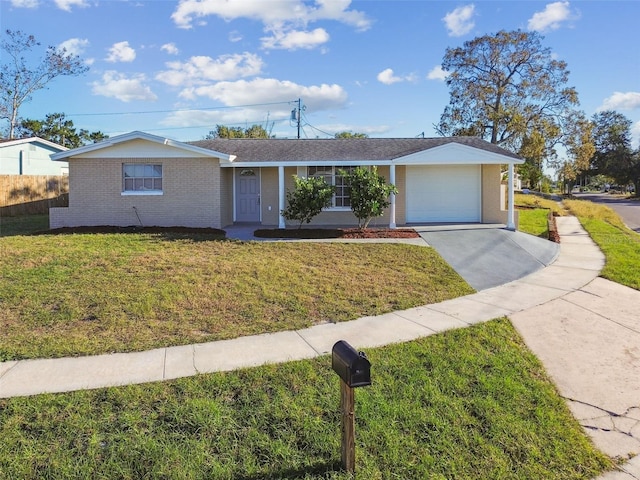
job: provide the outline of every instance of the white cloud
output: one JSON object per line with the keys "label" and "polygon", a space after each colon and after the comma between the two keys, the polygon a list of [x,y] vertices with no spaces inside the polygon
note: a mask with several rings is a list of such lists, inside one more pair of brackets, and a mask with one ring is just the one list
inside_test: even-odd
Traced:
{"label": "white cloud", "polygon": [[179,28],[191,28],[194,20],[210,16],[217,16],[229,21],[240,18],[248,18],[260,21],[267,26],[289,23],[297,25],[305,25],[313,21],[332,20],[354,26],[361,31],[370,28],[371,22],[364,13],[354,10],[348,10],[352,0],[316,0],[313,6],[302,0],[272,0],[267,2],[263,0],[182,0],[171,17]]}
{"label": "white cloud", "polygon": [[475,12],[475,4],[471,4],[465,6],[456,8],[456,9],[446,14],[443,20],[448,31],[449,36],[458,37],[469,33],[475,26],[473,19]]}
{"label": "white cloud", "polygon": [[344,107],[347,100],[347,95],[344,89],[336,84],[330,85],[326,84],[307,86],[300,85],[290,81],[259,77],[249,81],[241,80],[233,82],[221,82],[214,84],[186,89],[180,94],[183,98],[191,100],[200,97],[204,97],[221,102],[226,105],[239,105],[282,102],[289,102],[299,98],[304,98],[305,104],[310,111],[318,111]]}
{"label": "white cloud", "polygon": [[109,50],[109,54],[106,59],[107,62],[132,62],[136,57],[136,53],[134,49],[130,47],[128,41],[122,41],[114,44]]}
{"label": "white cloud", "polygon": [[62,9],[62,10],[70,12],[73,6],[82,7],[88,7],[89,5],[86,0],[55,0],[55,4],[56,4],[58,8]]}
{"label": "white cloud", "polygon": [[312,31],[301,31],[293,30],[286,32],[279,29],[273,30],[273,35],[270,37],[265,37],[261,38],[262,42],[262,47],[266,49],[284,49],[288,50],[307,49],[312,49],[329,41],[329,34],[322,28],[317,28]]}
{"label": "white cloud", "polygon": [[124,74],[114,71],[108,71],[104,73],[101,81],[92,82],[92,94],[117,99],[126,102],[135,100],[150,101],[154,101],[158,98],[151,90],[149,86],[145,85],[146,77],[142,74],[135,75],[128,77]]}
{"label": "white cloud", "polygon": [[163,51],[169,54],[170,55],[175,55],[179,54],[179,50],[175,44],[173,43],[169,43],[165,44],[160,47],[161,51]]}
{"label": "white cloud", "polygon": [[82,55],[90,43],[88,39],[72,38],[59,44],[57,48],[58,50],[64,49],[68,54],[77,55]]}
{"label": "white cloud", "polygon": [[307,112],[317,112],[327,110],[344,108],[347,103],[347,95],[343,88],[338,85],[329,85],[325,84],[306,86],[270,78],[257,78],[250,81],[222,82],[212,85],[189,89],[182,94],[183,98],[193,100],[199,97],[206,97],[228,106],[252,105],[251,107],[235,108],[226,108],[221,110],[193,111],[180,110],[171,114],[161,122],[168,126],[196,126],[209,125],[224,124],[228,125],[260,123],[268,119],[281,125],[288,125],[294,102],[297,98],[303,98]]}
{"label": "white cloud", "polygon": [[213,81],[231,80],[260,74],[263,67],[263,60],[257,55],[246,52],[242,54],[222,55],[216,59],[206,56],[193,56],[186,62],[169,62],[165,65],[170,69],[157,74],[156,79],[172,86],[183,86],[187,87],[207,84]]}
{"label": "white cloud", "polygon": [[35,8],[39,6],[39,1],[37,0],[12,0],[11,5],[15,8]]}
{"label": "white cloud", "polygon": [[[362,12],[349,8],[352,0],[317,0],[313,3],[306,0],[218,0],[181,0],[172,15],[173,20],[179,28],[192,28],[194,23],[206,24],[205,18],[209,16],[217,16],[229,22],[241,18],[247,18],[261,22],[268,36],[262,38],[262,49],[283,49],[290,50],[318,48],[329,41],[329,34],[324,28],[308,29],[310,23],[321,21],[335,21],[355,27],[359,31],[367,30],[371,25],[371,20]],[[229,35],[230,41],[239,41],[242,37],[235,31]]]}
{"label": "white cloud", "polygon": [[614,92],[612,95],[604,100],[602,105],[598,109],[598,111],[609,110],[629,110],[640,109],[640,92]]}
{"label": "white cloud", "polygon": [[568,1],[561,1],[548,4],[542,12],[536,12],[528,21],[528,29],[531,31],[545,32],[555,30],[560,28],[562,22],[572,19],[572,17]]}
{"label": "white cloud", "polygon": [[[82,56],[90,43],[88,39],[72,38],[61,43],[56,47],[59,50],[65,49],[66,53],[71,55]],[[86,65],[92,65],[96,60],[92,58],[85,58],[81,60],[83,60]]]}
{"label": "white cloud", "polygon": [[377,80],[385,85],[389,85],[400,82],[408,81],[412,82],[417,80],[417,77],[413,74],[407,75],[402,77],[396,76],[391,68],[387,68],[381,72],[377,76]]}
{"label": "white cloud", "polygon": [[402,78],[394,76],[394,72],[391,68],[387,68],[381,72],[377,75],[377,79],[382,83],[388,85],[402,81]]}
{"label": "white cloud", "polygon": [[448,74],[446,71],[444,71],[440,65],[433,67],[433,69],[427,74],[427,79],[432,80],[434,80],[445,81]]}

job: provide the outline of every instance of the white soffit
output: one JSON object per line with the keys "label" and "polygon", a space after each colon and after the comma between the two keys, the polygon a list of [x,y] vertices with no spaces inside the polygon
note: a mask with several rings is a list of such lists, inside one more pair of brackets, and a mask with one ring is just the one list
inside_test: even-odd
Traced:
{"label": "white soffit", "polygon": [[394,159],[393,163],[399,165],[432,165],[493,164],[506,164],[510,163],[519,164],[524,163],[524,160],[520,160],[512,157],[452,142],[450,143]]}

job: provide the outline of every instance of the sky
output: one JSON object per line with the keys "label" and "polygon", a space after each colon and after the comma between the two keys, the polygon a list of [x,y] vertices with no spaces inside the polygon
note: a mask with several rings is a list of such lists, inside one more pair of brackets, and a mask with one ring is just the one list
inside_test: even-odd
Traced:
{"label": "sky", "polygon": [[64,113],[77,127],[113,136],[137,130],[182,141],[200,140],[219,124],[245,128],[258,123],[278,138],[297,138],[297,124],[291,114],[301,100],[301,138],[328,138],[341,131],[365,133],[372,137],[437,137],[435,127],[450,97],[440,65],[446,49],[460,46],[476,37],[504,30],[536,31],[543,36],[543,45],[551,50],[553,57],[567,62],[570,73],[568,85],[577,89],[581,108],[588,116],[605,109],[617,110],[631,120],[634,146],[640,143],[640,1],[537,1],[325,0],[183,0],[179,1],[77,0],[0,0],[0,27],[33,35],[42,44],[39,56],[49,44],[79,55],[90,69],[80,77],[58,77],[20,108],[21,118],[42,119],[49,113]]}

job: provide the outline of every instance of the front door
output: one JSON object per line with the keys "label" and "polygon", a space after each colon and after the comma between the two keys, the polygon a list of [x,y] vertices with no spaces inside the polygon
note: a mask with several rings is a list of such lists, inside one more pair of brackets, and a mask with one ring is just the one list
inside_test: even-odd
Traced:
{"label": "front door", "polygon": [[258,169],[252,169],[244,168],[235,170],[236,182],[235,194],[236,198],[236,216],[235,221],[240,222],[260,222],[260,181]]}

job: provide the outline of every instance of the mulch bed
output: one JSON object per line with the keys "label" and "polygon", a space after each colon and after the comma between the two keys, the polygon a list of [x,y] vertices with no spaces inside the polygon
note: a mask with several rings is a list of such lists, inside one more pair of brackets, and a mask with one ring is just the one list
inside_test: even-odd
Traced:
{"label": "mulch bed", "polygon": [[[303,228],[301,229],[260,229],[255,231],[254,235],[259,238],[290,239],[319,239],[342,238],[420,238],[414,230],[410,229],[368,228],[363,230],[356,228]],[[44,234],[89,234],[96,233],[100,234],[119,233],[186,234],[194,234],[226,237],[226,232],[220,229],[210,228],[170,227],[138,227],[132,226],[128,227],[108,226],[85,226],[81,227],[65,227],[36,233],[33,235]]]}
{"label": "mulch bed", "polygon": [[260,238],[314,239],[343,238],[349,239],[350,238],[360,239],[373,238],[419,238],[419,236],[414,230],[410,229],[369,228],[365,229],[351,228],[333,228],[303,228],[301,229],[259,229],[254,232],[254,236]]}
{"label": "mulch bed", "polygon": [[227,233],[223,230],[212,228],[171,227],[138,227],[132,226],[128,227],[108,226],[84,226],[82,227],[65,227],[35,233],[38,234],[53,234],[100,233],[104,234],[113,233],[142,233],[165,234],[197,234],[212,235],[225,237]]}

